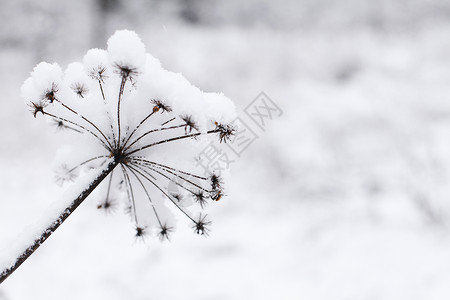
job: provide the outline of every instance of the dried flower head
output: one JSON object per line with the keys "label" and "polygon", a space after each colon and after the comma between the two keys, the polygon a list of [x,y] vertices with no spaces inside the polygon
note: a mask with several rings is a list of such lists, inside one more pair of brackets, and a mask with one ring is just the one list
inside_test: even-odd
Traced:
{"label": "dried flower head", "polygon": [[235,133],[236,129],[232,126],[228,124],[224,125],[225,124],[220,124],[216,122],[215,121],[216,129],[216,130],[219,134],[219,141],[222,142],[226,142],[231,140],[231,138]]}
{"label": "dried flower head", "polygon": [[167,224],[163,224],[159,229],[158,236],[161,241],[166,240],[170,241],[169,234],[173,231],[173,227],[166,226],[168,225]]}
{"label": "dried flower head", "polygon": [[207,202],[207,198],[208,198],[202,190],[198,190],[198,191],[193,193],[192,195],[194,199],[194,201],[198,204],[199,204],[202,209],[206,206]]}
{"label": "dried flower head", "polygon": [[[121,201],[127,209],[133,222],[136,238],[141,240],[148,235],[156,235],[162,240],[168,239],[174,228],[166,224],[173,224],[175,214],[181,214],[192,222],[195,233],[207,236],[211,222],[202,213],[197,219],[193,216],[205,208],[207,199],[218,200],[224,195],[222,178],[196,164],[195,158],[202,149],[214,139],[225,143],[234,133],[234,128],[229,125],[235,117],[234,104],[221,94],[204,93],[189,83],[183,76],[164,70],[156,59],[145,52],[145,46],[134,32],[124,30],[116,32],[109,40],[107,50],[95,49],[89,50],[81,63],[73,63],[63,72],[57,64],[42,63],[36,66],[22,88],[22,94],[34,117],[41,114],[50,119],[59,130],[60,134],[72,134],[73,150],[62,156],[57,180],[61,182],[73,181],[88,168],[102,168],[113,161],[114,168],[100,187],[104,189],[106,194],[96,207],[107,212],[114,210]],[[174,183],[179,190],[175,192],[169,189],[169,185]]]}
{"label": "dried flower head", "polygon": [[184,130],[185,128],[185,133],[191,133],[193,129],[197,131],[198,131],[198,128],[194,120],[193,120],[192,116],[188,115],[184,116],[181,116],[181,118],[185,123]]}
{"label": "dried flower head", "polygon": [[41,98],[42,100],[47,101],[50,103],[54,103],[52,102],[56,100],[56,95],[58,91],[56,83],[53,82],[49,88],[45,91]]}
{"label": "dried flower head", "polygon": [[169,106],[165,104],[161,101],[160,100],[152,99],[151,102],[152,103],[154,104],[153,111],[154,112],[162,111],[160,112],[162,113],[167,112],[171,112],[172,110]]}
{"label": "dried flower head", "polygon": [[76,94],[81,98],[84,98],[84,96],[88,91],[88,89],[86,85],[82,83],[76,82],[78,83],[74,83],[71,87]]}
{"label": "dried flower head", "polygon": [[199,235],[208,236],[210,230],[208,226],[211,225],[212,222],[208,220],[207,221],[207,217],[206,213],[205,215],[200,214],[197,220],[193,226],[194,232]]}
{"label": "dried flower head", "polygon": [[135,235],[136,241],[144,242],[148,234],[147,229],[148,228],[144,227],[136,226],[135,229]]}

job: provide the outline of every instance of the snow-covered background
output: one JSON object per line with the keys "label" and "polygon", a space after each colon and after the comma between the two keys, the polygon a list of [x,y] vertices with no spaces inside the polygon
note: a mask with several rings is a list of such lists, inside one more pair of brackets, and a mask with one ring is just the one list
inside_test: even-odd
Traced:
{"label": "snow-covered background", "polygon": [[54,182],[52,163],[60,142],[42,118],[34,120],[20,98],[20,86],[39,61],[58,62],[63,66],[80,58],[90,47],[106,47],[107,38],[117,29],[133,29],[141,36],[149,51],[170,71],[179,72],[204,91],[222,92],[235,101],[240,112],[263,90],[283,111],[283,115],[268,122],[264,132],[252,124],[259,137],[233,164],[229,196],[209,207],[214,222],[211,236],[205,239],[192,234],[191,229],[180,225],[169,244],[151,238],[145,244],[135,241],[133,227],[121,212],[107,216],[96,209],[97,201],[94,194],[71,216],[43,246],[0,286],[0,300],[43,299],[243,299],[394,299],[448,299],[450,295],[450,81],[450,4],[443,0],[343,0],[223,1],[213,0],[141,1],[109,0],[64,2],[60,1],[2,0],[0,4],[0,71],[1,95],[0,124],[2,140],[0,144],[0,249],[5,248],[45,216],[48,208],[64,193]]}

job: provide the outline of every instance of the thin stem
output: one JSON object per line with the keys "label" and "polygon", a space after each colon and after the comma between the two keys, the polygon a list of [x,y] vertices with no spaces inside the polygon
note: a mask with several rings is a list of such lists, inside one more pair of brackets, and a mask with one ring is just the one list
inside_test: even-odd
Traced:
{"label": "thin stem", "polygon": [[77,169],[78,168],[90,162],[100,158],[106,158],[109,156],[104,155],[102,156],[98,156],[87,160],[79,164],[68,171],[68,173],[70,173]]}
{"label": "thin stem", "polygon": [[141,121],[131,133],[125,141],[123,147],[124,149],[128,149],[124,147],[126,146],[126,145],[129,141],[133,135],[147,119],[148,119],[156,112],[152,112]]}
{"label": "thin stem", "polygon": [[172,129],[175,129],[180,128],[185,126],[185,124],[181,124],[183,125],[175,125],[175,126],[159,128],[148,131],[147,132],[143,134],[139,137],[123,150],[124,152],[131,148],[133,145],[146,136],[151,133],[156,132]]}
{"label": "thin stem", "polygon": [[[196,221],[186,212],[170,197],[167,193],[156,184],[149,178],[143,174],[138,170],[132,166],[130,166],[128,165],[127,167],[132,169],[138,173],[144,178],[147,180],[165,195],[177,208],[193,222],[196,223]],[[141,170],[145,173],[149,175],[150,175],[147,171],[143,170]]]}
{"label": "thin stem", "polygon": [[182,188],[188,192],[194,195],[195,193],[195,192],[182,185],[182,184],[176,181],[174,181],[168,176],[157,170],[152,168],[147,165],[143,165],[138,163],[133,163],[132,165],[136,167],[138,167],[142,170],[144,170],[144,167],[148,168],[150,170],[159,174],[164,177],[170,181],[172,181],[178,186]]}
{"label": "thin stem", "polygon": [[59,103],[64,107],[73,113],[77,115],[94,127],[103,137],[108,144],[110,148],[114,148],[113,147],[106,136],[105,135],[95,124],[88,119],[71,108],[65,104],[60,101],[56,99],[54,100]]}
{"label": "thin stem", "polygon": [[98,81],[100,89],[105,106],[106,110],[106,113],[108,118],[111,131],[113,139],[114,146],[117,146],[115,136],[114,129],[112,123],[112,119],[110,113],[110,111],[106,108],[107,104],[106,99],[103,88],[102,81],[100,78]]}
{"label": "thin stem", "polygon": [[113,176],[114,170],[112,170],[110,176],[108,184],[106,199],[107,202],[109,199],[109,198],[111,187]]}
{"label": "thin stem", "polygon": [[69,123],[82,129],[89,133],[99,140],[109,152],[112,148],[107,145],[101,138],[90,130],[81,125],[78,124],[74,122],[61,117],[59,117],[50,113],[44,111],[43,114],[59,120],[65,122]]}
{"label": "thin stem", "polygon": [[[135,153],[146,149],[153,146],[170,142],[174,141],[202,135],[202,133],[195,133],[193,134],[185,135],[163,140],[149,144],[140,148],[134,150],[128,153],[125,154],[128,156],[129,156]],[[207,131],[206,134],[216,133],[220,131],[217,130],[209,130],[211,131]]]}
{"label": "thin stem", "polygon": [[57,129],[65,129],[72,130],[74,131],[82,134],[84,132],[80,130],[67,125],[61,120],[56,119],[54,118],[53,120],[55,123]]}
{"label": "thin stem", "polygon": [[[212,191],[209,191],[201,186],[175,173],[168,170],[166,170],[162,168],[160,168],[168,173],[173,175],[176,177],[181,179],[197,188],[202,190],[205,192],[209,193]],[[170,180],[172,180],[170,177],[157,170],[145,163],[144,163],[141,162],[136,164],[140,165],[144,167],[144,166],[157,173],[166,178]],[[195,194],[196,193],[192,191],[181,184],[175,181],[176,184],[180,186],[184,189],[193,194]]]}
{"label": "thin stem", "polygon": [[161,224],[160,218],[155,207],[153,202],[145,186],[138,176],[137,175],[131,168],[130,171],[136,178],[141,185],[151,205],[158,222],[160,226],[161,228],[162,226],[162,222]]}
{"label": "thin stem", "polygon": [[104,101],[106,105],[106,100],[102,84],[101,80],[99,79],[98,81],[99,85],[103,100],[104,100]]}
{"label": "thin stem", "polygon": [[82,191],[79,195],[52,223],[47,229],[43,231],[39,238],[36,239],[16,260],[12,266],[4,270],[0,275],[0,284],[9,276],[25,261],[38,249],[40,245],[46,241],[51,235],[75,210],[88,196],[112,171],[117,165],[119,163],[117,161],[113,161],[108,165],[106,169],[91,182],[87,188]]}
{"label": "thin stem", "polygon": [[177,169],[170,167],[166,165],[161,164],[151,161],[146,160],[145,158],[139,157],[133,157],[130,159],[137,161],[141,161],[150,164],[154,165],[177,172],[190,176],[203,180],[208,180],[208,178],[200,176],[187,172]]}
{"label": "thin stem", "polygon": [[134,196],[133,190],[132,188],[131,181],[127,172],[122,163],[121,166],[122,170],[125,180],[125,182],[127,186],[127,192],[129,200],[131,203],[132,212],[133,214],[136,226],[137,226],[138,222],[137,218],[135,201]]}
{"label": "thin stem", "polygon": [[172,121],[176,119],[174,116],[173,118],[172,118],[165,122],[160,125],[163,126]]}
{"label": "thin stem", "polygon": [[120,108],[122,96],[123,94],[126,81],[126,76],[122,76],[122,79],[119,92],[118,102],[117,115],[118,127],[118,131],[117,148],[121,149],[120,148],[121,138],[121,132],[120,113]]}

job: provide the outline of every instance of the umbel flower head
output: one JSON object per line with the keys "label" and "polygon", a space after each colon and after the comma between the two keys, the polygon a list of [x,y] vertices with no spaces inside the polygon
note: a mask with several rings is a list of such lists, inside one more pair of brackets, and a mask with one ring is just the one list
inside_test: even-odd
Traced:
{"label": "umbel flower head", "polygon": [[211,222],[203,211],[207,204],[224,197],[223,180],[218,174],[204,169],[203,164],[198,163],[198,154],[212,141],[227,142],[236,130],[229,124],[235,117],[235,107],[229,99],[220,94],[202,92],[191,84],[181,75],[164,70],[157,59],[146,53],[144,44],[133,31],[122,30],[115,33],[108,41],[107,50],[90,49],[84,57],[83,61],[70,64],[64,72],[59,65],[42,62],[36,66],[22,88],[22,95],[34,118],[43,115],[58,130],[58,134],[70,135],[70,146],[61,149],[57,165],[57,181],[61,183],[74,180],[89,168],[101,168],[114,161],[114,168],[98,188],[103,189],[102,198],[97,207],[107,212],[116,210],[122,201],[130,214],[137,239],[151,234],[167,240],[174,229],[174,218],[177,214],[188,218],[194,232],[206,236]]}

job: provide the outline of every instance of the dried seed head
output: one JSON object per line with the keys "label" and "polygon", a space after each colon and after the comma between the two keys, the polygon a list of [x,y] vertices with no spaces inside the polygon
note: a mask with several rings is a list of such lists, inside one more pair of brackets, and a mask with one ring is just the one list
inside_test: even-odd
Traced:
{"label": "dried seed head", "polygon": [[195,233],[199,235],[208,236],[209,234],[210,229],[208,227],[212,222],[208,220],[207,219],[207,215],[202,216],[202,214],[201,213],[198,219],[195,223],[193,227]]}
{"label": "dried seed head", "polygon": [[66,164],[61,164],[55,171],[55,181],[60,185],[64,184],[66,182],[73,182],[77,176],[73,171],[75,170],[69,168]]}
{"label": "dried seed head", "polygon": [[215,201],[219,201],[222,197],[223,195],[223,191],[221,190],[214,190],[210,192],[210,198]]}
{"label": "dried seed head", "polygon": [[176,193],[172,194],[172,197],[180,203],[182,200],[182,196],[179,194],[174,194]]}
{"label": "dried seed head", "polygon": [[65,124],[62,120],[54,119],[53,119],[53,124],[56,128],[58,131],[63,130],[67,127],[66,126]]}
{"label": "dried seed head", "polygon": [[230,141],[232,136],[235,134],[236,129],[232,126],[228,124],[225,125],[215,122],[216,127],[215,129],[219,134],[219,140],[221,143],[224,142]]}
{"label": "dried seed head", "polygon": [[212,174],[210,178],[211,186],[212,189],[215,190],[221,190],[222,188],[222,180],[220,176],[216,174]]}
{"label": "dried seed head", "polygon": [[191,133],[192,131],[192,129],[199,130],[198,127],[190,115],[184,115],[186,116],[181,116],[181,118],[185,123],[184,128],[185,126],[185,133]]}
{"label": "dried seed head", "polygon": [[171,107],[161,102],[160,100],[152,99],[151,101],[153,105],[154,103],[153,112],[159,112],[157,111],[161,110],[161,113],[167,112],[171,112],[172,111]]}
{"label": "dried seed head", "polygon": [[119,64],[115,63],[117,64],[114,64],[115,70],[116,73],[120,74],[121,77],[126,79],[132,81],[134,77],[138,75],[138,73],[137,68],[126,65]]}
{"label": "dried seed head", "polygon": [[166,240],[170,241],[169,236],[169,234],[173,231],[173,227],[168,227],[167,224],[165,224],[160,227],[160,231],[158,232],[158,236],[161,241]]}
{"label": "dried seed head", "polygon": [[57,91],[58,93],[57,85],[54,83],[52,83],[51,88],[47,90],[41,98],[41,99],[50,102],[48,103],[53,103],[53,101],[57,100],[56,95]]}
{"label": "dried seed head", "polygon": [[101,202],[97,205],[97,209],[102,210],[106,213],[106,214],[115,212],[117,207],[115,199],[107,198],[105,200]]}
{"label": "dried seed head", "polygon": [[97,81],[104,83],[104,82],[107,77],[105,74],[106,74],[106,67],[100,65],[96,67],[89,70],[88,72],[88,76]]}
{"label": "dried seed head", "polygon": [[207,203],[207,198],[208,198],[203,191],[199,190],[193,194],[193,198],[196,203],[199,204],[203,210]]}
{"label": "dried seed head", "polygon": [[222,187],[223,182],[220,176],[216,174],[212,174],[210,178],[211,188],[212,189],[209,194],[210,194],[210,198],[215,201],[219,201],[223,195],[223,185]]}
{"label": "dried seed head", "polygon": [[43,116],[44,114],[44,107],[45,107],[42,102],[37,103],[31,102],[32,103],[28,105],[31,107],[31,111],[35,119],[36,118],[38,112],[42,113]]}
{"label": "dried seed head", "polygon": [[74,83],[71,87],[72,89],[79,97],[84,98],[85,95],[88,91],[88,89],[86,85],[81,83]]}
{"label": "dried seed head", "polygon": [[148,235],[147,230],[146,232],[146,227],[135,226],[135,236],[136,240],[144,241],[146,236]]}

